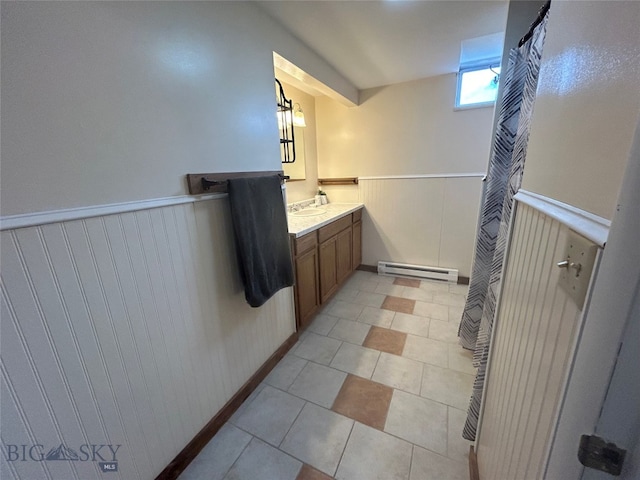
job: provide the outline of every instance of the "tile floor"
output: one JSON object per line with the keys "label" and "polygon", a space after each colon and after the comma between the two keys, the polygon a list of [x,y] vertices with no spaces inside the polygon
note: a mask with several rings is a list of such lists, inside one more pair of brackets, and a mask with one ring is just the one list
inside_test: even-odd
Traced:
{"label": "tile floor", "polygon": [[180,480],[324,480],[333,478],[347,480],[468,480],[468,443],[461,437],[475,372],[471,364],[471,354],[457,345],[457,329],[467,291],[465,286],[381,276],[372,273],[357,271],[301,335],[298,342],[182,474]]}

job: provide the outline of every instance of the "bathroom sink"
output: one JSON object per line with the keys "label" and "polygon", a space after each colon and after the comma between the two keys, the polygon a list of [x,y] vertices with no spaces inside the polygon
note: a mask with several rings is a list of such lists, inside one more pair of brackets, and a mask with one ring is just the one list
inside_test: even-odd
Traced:
{"label": "bathroom sink", "polygon": [[319,215],[326,213],[325,210],[320,209],[316,208],[308,208],[306,209],[305,209],[293,212],[290,215],[298,217],[314,216]]}

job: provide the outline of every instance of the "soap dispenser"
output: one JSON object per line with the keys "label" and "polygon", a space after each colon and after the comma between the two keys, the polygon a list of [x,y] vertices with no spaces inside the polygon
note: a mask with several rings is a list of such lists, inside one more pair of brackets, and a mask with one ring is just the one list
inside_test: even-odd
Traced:
{"label": "soap dispenser", "polygon": [[321,206],[322,204],[322,192],[320,188],[315,196],[315,205],[317,206]]}

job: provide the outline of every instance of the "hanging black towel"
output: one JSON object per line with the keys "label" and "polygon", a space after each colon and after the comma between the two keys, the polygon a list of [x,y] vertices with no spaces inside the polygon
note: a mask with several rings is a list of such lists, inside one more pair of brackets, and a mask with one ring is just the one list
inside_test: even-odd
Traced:
{"label": "hanging black towel", "polygon": [[280,176],[269,176],[231,179],[227,183],[236,245],[242,280],[245,288],[245,298],[252,307],[260,307],[279,290],[293,285],[293,271],[290,250],[286,212],[282,194]]}

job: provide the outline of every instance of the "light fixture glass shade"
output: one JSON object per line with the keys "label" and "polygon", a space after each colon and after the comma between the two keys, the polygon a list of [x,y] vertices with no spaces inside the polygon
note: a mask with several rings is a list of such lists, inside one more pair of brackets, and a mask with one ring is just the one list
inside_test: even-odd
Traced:
{"label": "light fixture glass shade", "polygon": [[293,118],[293,125],[299,127],[306,127],[306,124],[303,111],[302,110],[300,105],[296,103],[294,107]]}

